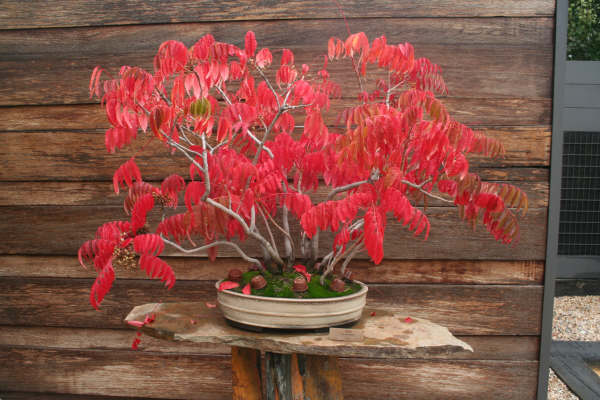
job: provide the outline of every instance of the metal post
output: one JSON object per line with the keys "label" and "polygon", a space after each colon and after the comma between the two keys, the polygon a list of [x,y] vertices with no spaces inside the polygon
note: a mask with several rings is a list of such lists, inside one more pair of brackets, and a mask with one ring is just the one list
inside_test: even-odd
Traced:
{"label": "metal post", "polygon": [[555,278],[557,267],[558,238],[560,203],[561,175],[563,134],[562,117],[566,63],[567,23],[568,25],[568,0],[556,0],[555,29],[554,76],[552,135],[550,181],[550,198],[548,214],[548,228],[544,288],[541,340],[540,349],[537,400],[547,400],[549,364],[550,366],[550,349],[552,338],[553,307],[555,290]]}

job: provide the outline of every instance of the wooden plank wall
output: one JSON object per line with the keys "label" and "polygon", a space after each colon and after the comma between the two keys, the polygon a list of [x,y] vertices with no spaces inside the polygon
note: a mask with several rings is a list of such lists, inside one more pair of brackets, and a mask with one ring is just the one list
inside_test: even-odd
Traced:
{"label": "wooden plank wall", "polygon": [[[123,326],[122,319],[133,305],[151,301],[214,300],[213,281],[229,265],[243,265],[239,260],[226,258],[210,264],[206,259],[171,258],[179,279],[174,289],[168,291],[134,271],[118,271],[119,279],[98,313],[87,302],[94,274],[79,267],[75,255],[80,242],[91,237],[98,223],[121,217],[120,199],[110,193],[112,168],[128,156],[105,154],[102,134],[107,125],[100,108],[89,99],[87,89],[90,72],[99,63],[111,70],[123,64],[150,66],[151,57],[162,40],[177,39],[191,45],[201,34],[212,33],[217,39],[242,44],[245,31],[254,30],[260,46],[293,48],[300,62],[315,63],[314,52],[325,52],[328,36],[345,36],[345,27],[334,2],[245,0],[151,2],[139,0],[75,1],[3,0],[0,12],[0,201],[0,337],[0,398],[5,399],[33,399],[176,398],[225,399],[231,396],[228,347],[163,343],[146,337],[138,353],[129,349],[134,333]],[[385,32],[390,42],[413,42],[419,56],[427,56],[442,66],[451,93],[446,102],[457,119],[504,140],[508,151],[506,159],[472,161],[485,178],[519,184],[531,198],[530,211],[522,226],[522,240],[516,248],[499,245],[479,229],[475,233],[458,221],[453,210],[437,205],[432,208],[432,232],[428,242],[414,241],[399,228],[391,228],[385,261],[375,269],[365,262],[356,262],[356,277],[370,284],[369,303],[439,322],[473,346],[476,352],[421,360],[345,359],[341,362],[347,399],[534,399],[536,389],[545,250],[551,110],[554,10],[553,0],[463,0],[426,2],[371,0],[341,0],[352,31],[365,31],[371,39]],[[146,179],[160,179],[164,167],[175,164],[158,151],[146,151],[148,157],[142,168]]]}

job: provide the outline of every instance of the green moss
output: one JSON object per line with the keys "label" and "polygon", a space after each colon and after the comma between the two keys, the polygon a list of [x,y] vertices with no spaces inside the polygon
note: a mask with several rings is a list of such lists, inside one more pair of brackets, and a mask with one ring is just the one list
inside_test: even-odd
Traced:
{"label": "green moss", "polygon": [[302,275],[294,271],[287,271],[280,274],[272,274],[267,271],[253,271],[243,272],[240,286],[230,290],[241,293],[244,286],[248,285],[250,280],[256,276],[262,274],[267,281],[267,285],[263,288],[258,290],[252,289],[250,294],[258,296],[284,298],[329,298],[349,295],[357,292],[361,289],[360,285],[354,282],[346,282],[346,289],[342,292],[336,292],[329,289],[329,285],[331,281],[330,277],[325,279],[325,286],[320,285],[320,275],[313,273],[306,292],[297,293],[292,290],[294,279]]}

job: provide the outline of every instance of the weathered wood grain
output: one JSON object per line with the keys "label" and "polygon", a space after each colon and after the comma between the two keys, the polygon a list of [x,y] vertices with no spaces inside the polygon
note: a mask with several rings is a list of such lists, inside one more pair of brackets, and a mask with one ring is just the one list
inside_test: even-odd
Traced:
{"label": "weathered wood grain", "polygon": [[[13,325],[95,328],[115,328],[123,326],[123,320],[135,305],[153,302],[175,302],[182,301],[215,302],[216,291],[212,282],[178,281],[170,291],[165,289],[157,281],[117,279],[110,293],[103,301],[100,312],[93,309],[89,303],[89,293],[93,279],[10,278],[6,277],[0,281],[0,325]],[[368,304],[375,307],[402,313],[419,318],[423,318],[447,327],[456,335],[539,335],[543,286],[473,285],[404,285],[372,284],[369,289]]]}
{"label": "weathered wood grain", "polygon": [[[142,135],[129,146],[115,154],[108,154],[104,145],[104,132],[94,131],[62,131],[58,132],[35,131],[31,132],[0,132],[4,145],[0,151],[0,179],[4,181],[111,181],[116,168],[134,154],[145,180],[162,180],[166,175],[164,171],[175,172],[188,177],[189,160],[179,153],[171,154],[167,148],[156,141],[142,148],[148,141],[148,135]],[[473,168],[486,167],[498,168],[513,167],[547,167],[549,159],[550,132],[542,128],[522,128],[514,127],[506,129],[496,127],[482,130],[490,136],[502,141],[507,151],[506,157],[493,159],[474,155],[470,157]],[[72,195],[74,200],[82,196],[92,183],[86,182],[75,189],[77,193],[65,193],[66,197]],[[0,204],[4,203],[3,198],[11,193],[9,186],[6,193],[0,194]],[[58,189],[56,198],[60,198],[61,187],[55,187],[48,190]],[[33,194],[39,188],[31,188]]]}
{"label": "weathered wood grain", "polygon": [[[384,244],[385,257],[389,259],[447,259],[462,260],[467,259],[478,260],[544,260],[545,256],[547,208],[531,209],[520,224],[521,237],[517,246],[507,246],[495,241],[483,226],[474,231],[465,223],[461,222],[455,209],[446,207],[428,207],[427,213],[432,226],[428,240],[417,239],[400,224],[390,219],[386,229],[386,234],[389,239]],[[0,254],[31,255],[74,255],[85,240],[91,239],[98,226],[109,221],[128,218],[120,207],[102,207],[90,206],[68,207],[58,206],[28,207],[8,206],[2,208],[4,216],[0,222],[0,231],[11,233],[0,244]],[[260,249],[255,241],[247,240],[240,245],[248,255],[261,257]],[[323,256],[332,245],[332,234],[324,233],[321,247]],[[219,256],[236,257],[237,253],[229,247],[219,248]],[[291,227],[291,233],[294,238],[300,238],[300,226],[294,223]],[[157,222],[159,215],[149,217],[150,223]],[[468,238],[468,240],[448,240],[453,237]],[[170,250],[166,255],[182,255]],[[196,256],[207,256],[199,252]]]}
{"label": "weathered wood grain", "polygon": [[[551,53],[539,53],[543,50],[512,50],[515,54],[508,63],[505,53],[511,49],[498,49],[494,47],[457,49],[450,53],[448,47],[441,47],[423,44],[418,47],[418,56],[428,57],[443,68],[443,75],[449,89],[450,96],[465,98],[551,98]],[[145,56],[123,56],[106,59],[101,55],[91,55],[87,58],[69,58],[58,60],[53,59],[0,61],[0,70],[9,78],[0,90],[0,94],[4,96],[0,101],[0,105],[49,105],[89,103],[88,87],[91,71],[96,65],[100,65],[115,74],[121,65],[138,65],[150,70],[154,52]],[[344,98],[354,98],[358,90],[353,73],[347,64],[341,62],[332,64],[328,68],[333,80],[339,84]],[[317,62],[310,62],[316,58],[311,54],[297,51],[298,60],[309,65],[313,71],[318,71],[322,65],[321,59]],[[373,73],[367,87],[371,88],[377,78],[382,77],[381,73]],[[463,56],[459,61],[453,58],[458,51]],[[320,54],[320,49],[313,52]]]}
{"label": "weathered wood grain", "polygon": [[[172,399],[183,398],[222,399],[231,398],[231,378],[228,357],[210,356],[171,355],[165,354],[156,355],[124,351],[98,351],[11,348],[2,346],[0,350],[0,357],[6,361],[0,372],[0,386],[6,391],[29,391],[120,396],[155,397]],[[345,399],[363,399],[367,398],[388,399],[402,398],[421,399],[443,398],[448,399],[480,399],[484,398],[522,400],[533,398],[537,373],[537,361],[482,361],[396,360],[346,359],[342,358],[340,362]]]}
{"label": "weathered wood grain", "polygon": [[37,350],[1,347],[0,357],[8,362],[0,370],[0,386],[3,390],[53,392],[92,395],[152,397],[173,399],[190,398],[199,398],[211,400],[231,398],[230,356],[194,356],[162,354],[158,356],[128,351],[67,351],[44,349]]}
{"label": "weathered wood grain", "polygon": [[[353,274],[353,278],[366,283],[434,283],[459,284],[501,284],[524,285],[539,284],[543,283],[544,261],[515,261],[501,260],[497,261],[487,260],[476,261],[462,260],[394,260],[386,259],[376,266],[371,261],[356,259],[349,267]],[[82,268],[75,256],[0,256],[0,276],[90,278],[94,272]],[[213,280],[226,277],[228,269],[237,268],[245,270],[249,264],[238,258],[219,258],[214,261],[203,258],[179,257],[165,258],[175,271],[178,280]],[[121,278],[134,279],[140,276],[138,270],[123,270],[118,272]]]}
{"label": "weathered wood grain", "polygon": [[[452,114],[458,121],[468,124],[474,129],[506,132],[516,136],[518,130],[539,129],[543,132],[550,132],[551,101],[543,99],[470,99],[447,98],[443,101],[452,110]],[[104,109],[97,104],[78,104],[74,105],[22,106],[0,107],[0,132],[9,131],[42,131],[46,132],[55,131],[61,132],[71,130],[82,131],[105,130],[110,126],[104,113]],[[338,113],[352,104],[344,99],[339,105],[333,104],[329,113],[325,114],[326,122],[330,124],[335,124]],[[483,126],[480,121],[485,117],[489,124]],[[548,117],[548,122],[535,122],[543,120]],[[542,125],[540,126],[525,126],[527,125]],[[537,137],[541,134],[531,134]],[[472,125],[477,121],[479,125]]]}
{"label": "weathered wood grain", "polygon": [[[36,348],[96,350],[129,350],[135,334],[131,329],[102,329],[80,328],[0,326],[0,346]],[[467,342],[475,351],[464,351],[452,354],[440,353],[431,355],[430,359],[475,360],[538,360],[539,338],[535,336],[457,336],[458,339]],[[140,352],[160,353],[199,354],[197,355],[215,354],[226,355],[230,353],[230,346],[222,345],[167,341],[143,335],[139,347]]]}
{"label": "weathered wood grain", "polygon": [[[246,30],[254,30],[261,46],[277,49],[286,46],[297,53],[297,61],[306,63],[316,68],[322,64],[322,58],[314,56],[326,52],[325,37],[346,35],[343,22],[336,24],[308,20],[301,23],[294,21],[278,21],[202,24],[184,24],[16,31],[5,31],[0,39],[0,69],[5,79],[0,91],[0,105],[85,103],[90,101],[87,91],[90,71],[98,64],[114,72],[122,65],[139,65],[150,69],[153,56],[161,42],[170,39],[177,39],[191,46],[203,33],[210,33],[220,40],[241,44]],[[390,42],[411,42],[417,47],[417,56],[427,56],[443,67],[451,95],[459,97],[484,98],[547,98],[551,97],[553,18],[527,18],[443,19],[412,18],[408,19],[387,19],[375,22],[371,19],[353,20],[353,30],[366,32],[371,38],[386,32]],[[341,69],[339,80],[345,89],[352,89],[348,96],[354,97],[356,90],[352,79],[347,79],[352,70],[346,64],[332,63],[330,69],[335,79],[337,70]]]}
{"label": "weathered wood grain", "polygon": [[139,400],[138,397],[107,396],[89,395],[57,394],[59,393],[44,393],[22,392],[9,392],[0,389],[0,395],[3,400]]}
{"label": "weathered wood grain", "polygon": [[[349,376],[356,377],[352,382],[362,382],[349,388],[345,387],[345,399],[403,399],[426,400],[437,399],[452,400],[475,399],[513,400],[529,400],[535,398],[537,379],[538,362],[503,362],[499,364],[490,361],[445,363],[416,360],[401,362],[376,363],[369,361],[362,362],[352,359],[340,359],[340,366],[344,382],[348,382]],[[466,392],[462,387],[462,381],[467,377],[470,386]]]}
{"label": "weathered wood grain", "polygon": [[[0,23],[3,29],[120,25],[133,24],[152,24],[185,22],[284,19],[308,19],[341,18],[341,14],[335,3],[312,0],[278,2],[245,0],[241,1],[178,1],[165,6],[158,3],[136,0],[125,3],[117,0],[108,0],[101,3],[92,0],[62,1],[47,2],[42,0],[24,2],[17,0],[5,0],[0,15]],[[343,1],[343,13],[347,18],[382,17],[493,17],[501,16],[520,17],[543,16],[553,17],[554,13],[554,2],[550,0],[521,1],[515,0],[501,2],[479,1],[441,1],[417,4],[411,1],[359,0]]]}
{"label": "weathered wood grain", "polygon": [[261,355],[260,351],[254,349],[237,347],[231,347],[231,362],[233,394],[233,400],[262,400],[262,384],[260,363],[261,359]]}
{"label": "weathered wood grain", "polygon": [[[112,182],[74,182],[52,181],[34,181],[8,182],[4,181],[0,193],[0,206],[118,206],[122,205],[127,192],[123,192],[119,195],[115,195]],[[549,183],[544,181],[521,180],[511,181],[495,181],[495,182],[515,184],[528,195],[529,208],[543,208],[548,206],[548,197]],[[314,201],[323,201],[331,189],[321,188],[314,193],[308,193]],[[427,206],[447,206],[444,202],[434,199],[429,199]],[[155,181],[145,181],[159,187],[161,182]],[[422,200],[417,204],[421,206]]]}

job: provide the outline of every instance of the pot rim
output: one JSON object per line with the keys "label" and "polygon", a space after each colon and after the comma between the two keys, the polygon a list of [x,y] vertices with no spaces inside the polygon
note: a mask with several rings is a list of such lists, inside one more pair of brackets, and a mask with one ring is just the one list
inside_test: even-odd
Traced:
{"label": "pot rim", "polygon": [[270,297],[266,296],[248,295],[228,290],[218,291],[220,283],[227,279],[220,279],[215,284],[218,294],[227,293],[227,295],[235,296],[245,298],[250,298],[262,301],[269,301],[285,303],[324,303],[341,302],[364,296],[368,291],[367,285],[360,281],[353,280],[353,282],[357,283],[362,287],[359,291],[349,295],[345,296],[322,298],[311,298],[305,299]]}

